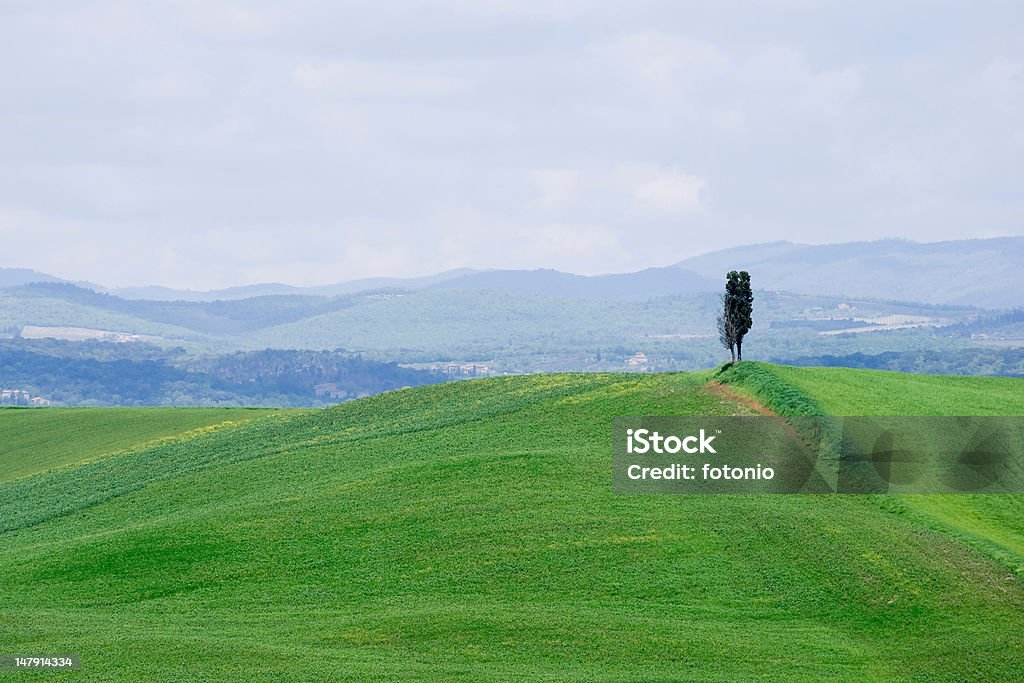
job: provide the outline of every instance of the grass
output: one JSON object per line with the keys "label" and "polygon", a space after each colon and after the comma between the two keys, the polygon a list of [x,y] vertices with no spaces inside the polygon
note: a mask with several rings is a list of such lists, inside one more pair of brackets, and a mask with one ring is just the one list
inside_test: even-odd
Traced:
{"label": "grass", "polygon": [[706,389],[701,375],[661,375],[539,375],[454,383],[393,392],[326,410],[258,418],[108,458],[0,484],[0,652],[78,652],[84,659],[78,680],[414,680],[461,681],[550,680],[625,681],[1010,680],[1024,670],[1024,588],[1004,567],[954,535],[858,496],[628,496],[611,494],[609,427],[614,414],[746,414],[748,409]]}
{"label": "grass", "polygon": [[781,415],[883,415],[992,416],[1024,415],[1024,380],[1019,378],[934,375],[920,375],[886,371],[839,368],[781,366],[749,361],[734,365],[725,365],[712,378],[727,383],[761,402]]}
{"label": "grass", "polygon": [[[781,407],[784,414],[866,415],[1024,415],[1024,380],[1016,378],[919,375],[883,371],[777,366],[759,363],[744,363],[719,373],[725,381],[754,396],[763,397],[768,405]],[[898,513],[915,516],[920,522],[948,533],[986,553],[1020,575],[1024,576],[1024,495],[913,495],[881,498],[877,501]],[[775,400],[776,395],[788,397],[783,401]]]}
{"label": "grass", "polygon": [[803,368],[783,366],[770,366],[779,379],[806,393],[830,415],[955,415],[975,416],[996,415],[1024,415],[1024,382],[1019,378],[922,375],[872,370],[852,370],[841,368]]}
{"label": "grass", "polygon": [[114,454],[144,448],[156,441],[171,438],[190,438],[198,430],[214,429],[223,425],[247,421],[276,411],[265,409],[218,408],[214,409],[178,408],[30,409],[5,408],[0,410],[0,482],[40,473],[50,469],[87,462]]}
{"label": "grass", "polygon": [[806,416],[827,415],[821,405],[805,391],[782,378],[777,372],[778,367],[761,363],[746,362],[737,364],[730,363],[723,366],[712,375],[712,380],[728,384],[738,390],[740,394],[756,400],[777,414],[785,416]]}

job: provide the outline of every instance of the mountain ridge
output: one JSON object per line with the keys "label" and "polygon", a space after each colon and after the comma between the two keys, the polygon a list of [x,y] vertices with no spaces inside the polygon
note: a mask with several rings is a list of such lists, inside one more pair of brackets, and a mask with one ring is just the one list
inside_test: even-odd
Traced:
{"label": "mountain ridge", "polygon": [[[436,289],[475,289],[517,294],[540,294],[572,299],[627,300],[719,291],[725,273],[739,268],[751,271],[756,289],[811,294],[972,306],[994,309],[1024,306],[1024,237],[1011,237],[923,242],[895,239],[825,244],[812,244],[778,241],[721,249],[662,266],[632,272],[591,275],[580,275],[552,269],[455,269],[427,276],[407,278],[384,277],[366,278],[319,286],[303,287],[279,283],[260,283],[217,290],[181,290],[159,286],[108,288],[83,282],[73,284],[130,300],[203,302],[243,300],[267,296],[303,296],[334,297],[387,289],[413,291]],[[0,268],[0,289],[37,282],[71,283],[56,276],[28,269]]]}

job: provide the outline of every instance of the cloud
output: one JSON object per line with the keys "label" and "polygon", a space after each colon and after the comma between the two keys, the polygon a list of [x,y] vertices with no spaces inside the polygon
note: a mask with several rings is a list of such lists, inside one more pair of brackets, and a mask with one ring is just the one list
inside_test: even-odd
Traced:
{"label": "cloud", "polygon": [[865,173],[867,181],[881,186],[885,188],[897,188],[920,185],[926,182],[928,178],[928,170],[919,160],[893,150],[887,150],[876,157],[868,158],[865,163]]}
{"label": "cloud", "polygon": [[442,210],[430,220],[423,235],[444,234],[438,242],[440,260],[436,261],[436,269],[456,268],[486,261],[494,267],[505,268],[569,267],[573,272],[588,273],[602,272],[602,266],[596,264],[606,259],[609,253],[620,253],[616,261],[622,263],[621,236],[617,231],[606,225],[591,223],[584,224],[559,221],[515,221],[487,214],[471,206],[456,206]]}
{"label": "cloud", "polygon": [[992,100],[997,110],[1003,113],[1019,113],[1024,107],[1024,62],[1011,60],[999,57],[986,64],[981,73],[980,80],[985,92]]}
{"label": "cloud", "polygon": [[883,6],[780,0],[735,7],[718,3],[500,0],[485,2],[411,0],[373,5],[307,0],[299,10],[266,0],[158,0],[151,3],[5,3],[0,15],[0,208],[3,265],[40,267],[64,276],[120,285],[154,283],[201,288],[270,279],[310,284],[371,275],[413,275],[448,267],[548,267],[593,272],[667,264],[710,249],[769,239],[836,241],[896,235],[923,240],[1024,231],[1022,92],[1024,49],[1018,36],[1024,5],[928,7],[891,3]]}
{"label": "cloud", "polygon": [[635,79],[660,97],[665,98],[684,96],[688,90],[713,82],[731,66],[731,57],[713,43],[657,32],[633,33],[614,39],[604,48],[613,63],[620,64]]}
{"label": "cloud", "polygon": [[546,210],[553,210],[565,207],[576,195],[580,185],[580,171],[571,169],[551,169],[534,171],[531,175],[538,188],[539,196],[534,205]]}
{"label": "cloud", "polygon": [[418,65],[406,63],[379,63],[355,60],[343,60],[314,63],[302,63],[296,66],[292,73],[293,80],[300,88],[311,91],[332,92],[347,96],[375,95],[389,98],[402,97],[428,97],[449,95],[466,91],[472,85],[467,79],[446,74],[434,73]]}
{"label": "cloud", "polygon": [[453,0],[450,5],[460,13],[481,18],[506,20],[511,19],[530,19],[544,21],[564,21],[576,18],[588,10],[588,2],[584,0],[547,0],[543,2],[532,0]]}
{"label": "cloud", "polygon": [[172,101],[182,99],[196,94],[196,85],[190,76],[180,72],[168,72],[157,75],[144,77],[136,84],[136,92],[140,98],[157,101]]}
{"label": "cloud", "polygon": [[761,114],[776,112],[815,116],[833,116],[844,111],[861,92],[865,69],[859,64],[817,69],[811,66],[802,50],[789,45],[772,43],[740,47],[728,50],[711,42],[648,31],[621,37],[594,48],[596,56],[659,101],[671,100],[685,117],[726,130],[736,130],[746,110]]}
{"label": "cloud", "polygon": [[607,216],[610,207],[623,215],[633,212],[683,214],[700,210],[707,193],[707,182],[698,176],[686,173],[675,167],[649,163],[629,163],[611,166],[583,169],[551,169],[532,171],[530,177],[537,190],[537,197],[529,206],[548,212],[576,209],[580,204],[600,205]]}
{"label": "cloud", "polygon": [[226,2],[219,0],[185,0],[177,4],[189,25],[197,31],[221,38],[254,37],[263,36],[285,22],[286,17],[280,8],[259,6],[254,3],[244,3]]}
{"label": "cloud", "polygon": [[683,173],[675,168],[641,167],[627,167],[621,172],[628,182],[635,183],[631,192],[634,205],[642,210],[681,213],[693,212],[701,208],[706,188],[706,182],[700,177]]}

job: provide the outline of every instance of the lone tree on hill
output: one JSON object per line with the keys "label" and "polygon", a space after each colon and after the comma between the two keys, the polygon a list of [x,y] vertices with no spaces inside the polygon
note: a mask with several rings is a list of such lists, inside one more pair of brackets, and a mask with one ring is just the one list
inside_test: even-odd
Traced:
{"label": "lone tree on hill", "polygon": [[752,312],[753,296],[750,282],[750,274],[746,271],[731,271],[727,274],[726,293],[721,297],[722,305],[722,310],[717,319],[717,325],[720,341],[724,347],[730,350],[733,362],[738,362],[742,360],[742,344],[743,338],[752,326]]}

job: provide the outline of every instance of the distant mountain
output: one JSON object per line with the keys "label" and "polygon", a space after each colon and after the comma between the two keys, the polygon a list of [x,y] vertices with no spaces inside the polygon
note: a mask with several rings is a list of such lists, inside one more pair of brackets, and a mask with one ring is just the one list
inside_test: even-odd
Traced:
{"label": "distant mountain", "polygon": [[44,282],[62,282],[63,280],[51,275],[30,269],[16,268],[0,268],[0,288],[7,287],[19,286],[31,283]]}
{"label": "distant mountain", "polygon": [[446,280],[433,285],[429,289],[462,289],[485,290],[516,294],[533,294],[573,299],[616,300],[643,299],[662,296],[695,294],[716,291],[719,287],[718,281],[679,267],[648,268],[632,273],[591,276],[582,276],[548,269],[534,270],[504,270],[486,271]]}
{"label": "distant mountain", "polygon": [[[11,308],[16,300],[24,313],[33,312],[30,320],[41,320],[44,311],[53,311],[56,318],[48,321],[62,325],[80,325],[102,329],[118,324],[123,326],[133,319],[208,334],[236,334],[332,312],[353,305],[352,297],[334,297],[287,295],[258,296],[234,300],[199,301],[128,299],[63,282],[35,283],[5,290],[7,305]],[[147,324],[141,327],[137,325],[126,328],[134,332],[153,333],[153,328]],[[64,305],[55,307],[57,300]]]}
{"label": "distant mountain", "polygon": [[[813,245],[779,242],[751,245],[712,252],[665,267],[647,269],[631,273],[585,276],[547,269],[531,270],[452,270],[430,276],[410,278],[368,278],[315,287],[300,287],[274,282],[207,291],[181,290],[157,286],[109,289],[86,283],[75,284],[124,299],[157,302],[230,302],[268,297],[337,297],[388,289],[409,291],[474,290],[580,300],[625,301],[721,291],[727,271],[744,268],[752,273],[755,289],[785,291],[800,294],[866,298],[999,309],[1024,306],[1024,237],[919,243],[894,239],[826,245]],[[67,283],[58,277],[25,269],[0,269],[0,289],[32,283]],[[302,306],[316,308],[322,304],[307,301]]]}
{"label": "distant mountain", "polygon": [[182,290],[160,286],[152,286],[130,287],[97,290],[104,293],[108,293],[124,299],[169,302],[175,301],[194,302],[210,302],[218,300],[233,300],[263,296],[269,296],[295,293],[301,288],[275,283],[268,283],[248,286],[230,288],[219,290]]}
{"label": "distant mountain", "polygon": [[[69,340],[71,348],[91,349],[97,360],[117,360],[134,353],[150,359],[147,341],[192,356],[267,349],[346,350],[365,354],[368,359],[409,363],[462,376],[484,364],[486,372],[609,371],[631,368],[627,361],[640,351],[648,358],[647,369],[665,370],[710,367],[723,358],[713,324],[720,307],[716,292],[643,298],[621,298],[653,289],[631,290],[629,284],[663,276],[676,288],[680,269],[657,269],[638,278],[623,276],[585,278],[555,272],[490,274],[487,278],[467,278],[461,285],[487,288],[430,287],[416,291],[384,289],[334,297],[285,295],[207,302],[129,300],[64,283],[38,283],[0,289],[0,339],[17,348],[41,339]],[[746,345],[753,358],[784,358],[898,351],[959,349],[977,337],[1018,344],[1021,336],[1017,314],[983,316],[978,308],[878,302],[841,297],[777,293],[758,291],[754,327]],[[608,299],[578,298],[597,295],[605,284],[613,288]],[[549,288],[544,294],[523,292],[524,284]],[[494,286],[514,287],[513,291],[495,291]]]}
{"label": "distant mountain", "polygon": [[161,301],[185,301],[198,302],[231,301],[258,297],[288,295],[319,296],[336,296],[386,288],[417,290],[440,282],[478,272],[472,269],[456,269],[429,276],[410,278],[366,278],[322,286],[302,287],[276,283],[265,283],[214,290],[183,290],[157,286],[133,287],[101,290],[125,299]]}
{"label": "distant mountain", "polygon": [[726,272],[735,269],[750,270],[756,288],[811,294],[866,297],[938,304],[972,305],[988,308],[1007,308],[1024,306],[1024,237],[1001,238],[920,243],[900,240],[886,240],[828,245],[811,245],[780,242],[753,245],[718,251],[685,260],[676,265],[722,282]]}

